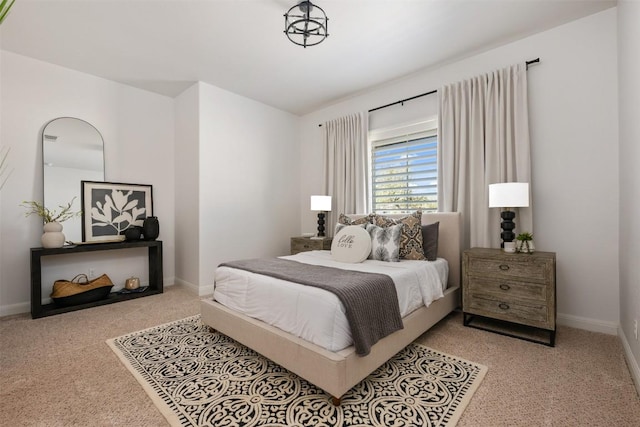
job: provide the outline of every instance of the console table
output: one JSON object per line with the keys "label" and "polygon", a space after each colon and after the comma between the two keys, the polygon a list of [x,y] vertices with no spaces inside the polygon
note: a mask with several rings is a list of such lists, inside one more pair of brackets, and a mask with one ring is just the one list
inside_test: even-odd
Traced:
{"label": "console table", "polygon": [[[163,293],[162,241],[155,241],[130,241],[111,243],[101,243],[77,245],[78,246],[48,249],[42,248],[31,248],[31,314],[34,319],[82,309]],[[42,289],[41,258],[44,256],[59,255],[134,248],[148,247],[149,286],[144,292],[123,294],[110,293],[107,298],[89,303],[65,307],[57,306],[53,303],[42,305]]]}

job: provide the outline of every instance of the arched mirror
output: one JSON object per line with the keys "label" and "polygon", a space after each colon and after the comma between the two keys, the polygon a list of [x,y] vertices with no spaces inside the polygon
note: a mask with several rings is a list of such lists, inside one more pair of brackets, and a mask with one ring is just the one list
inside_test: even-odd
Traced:
{"label": "arched mirror", "polygon": [[[42,132],[44,194],[43,201],[45,206],[59,211],[59,206],[65,206],[75,197],[72,207],[74,213],[81,210],[81,180],[104,181],[104,143],[100,132],[92,125],[84,120],[68,117],[62,117],[52,120],[46,124]],[[64,233],[67,241],[82,242],[81,217],[75,217],[64,222]]]}

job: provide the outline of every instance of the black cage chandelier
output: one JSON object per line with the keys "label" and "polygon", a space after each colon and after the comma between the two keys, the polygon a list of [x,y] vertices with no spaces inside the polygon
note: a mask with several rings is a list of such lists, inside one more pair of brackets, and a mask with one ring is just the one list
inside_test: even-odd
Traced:
{"label": "black cage chandelier", "polygon": [[323,9],[315,5],[310,1],[305,0],[294,6],[284,15],[285,19],[285,33],[291,42],[304,47],[317,45],[323,41],[328,37],[328,19]]}

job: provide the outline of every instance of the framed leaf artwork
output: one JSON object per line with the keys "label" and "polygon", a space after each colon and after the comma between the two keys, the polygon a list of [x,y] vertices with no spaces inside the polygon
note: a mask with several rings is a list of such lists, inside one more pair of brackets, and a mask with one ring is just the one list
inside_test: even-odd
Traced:
{"label": "framed leaf artwork", "polygon": [[124,231],[133,226],[142,226],[145,218],[153,215],[152,185],[89,181],[81,181],[82,217],[82,237],[84,242],[98,242],[124,240]]}

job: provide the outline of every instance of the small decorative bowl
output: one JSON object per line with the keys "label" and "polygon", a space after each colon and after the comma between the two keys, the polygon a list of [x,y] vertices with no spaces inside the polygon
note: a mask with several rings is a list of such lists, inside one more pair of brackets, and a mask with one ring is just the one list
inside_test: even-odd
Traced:
{"label": "small decorative bowl", "polygon": [[137,226],[133,226],[125,230],[124,234],[126,239],[126,240],[130,241],[135,240],[140,240],[142,236],[142,227]]}

